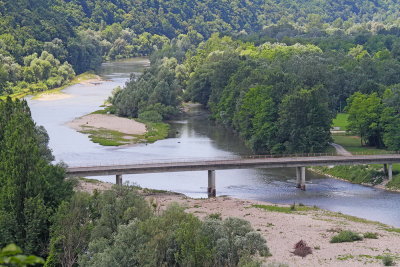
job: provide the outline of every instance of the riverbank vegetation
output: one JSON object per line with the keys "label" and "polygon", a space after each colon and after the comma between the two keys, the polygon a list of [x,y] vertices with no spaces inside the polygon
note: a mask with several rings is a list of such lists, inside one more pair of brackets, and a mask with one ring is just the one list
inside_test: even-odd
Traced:
{"label": "riverbank vegetation", "polygon": [[[117,113],[124,116],[138,116],[142,112],[150,110],[156,111],[163,117],[168,117],[183,100],[189,100],[201,103],[209,109],[213,119],[239,133],[248,145],[257,153],[274,153],[319,152],[324,151],[332,140],[330,130],[335,113],[344,109],[348,110],[348,125],[342,125],[358,135],[363,131],[362,143],[370,146],[374,145],[393,149],[397,147],[396,116],[396,101],[388,101],[396,95],[400,66],[394,48],[378,42],[379,38],[399,38],[383,33],[379,36],[366,34],[363,45],[358,44],[358,38],[341,36],[346,45],[338,45],[333,52],[317,42],[316,38],[309,38],[303,44],[267,43],[257,45],[214,34],[207,41],[193,44],[183,47],[173,42],[151,56],[152,66],[140,79],[132,79],[126,88],[115,93],[111,100]],[[372,106],[363,102],[363,96],[373,95],[378,99],[372,111],[362,107]],[[379,141],[373,142],[373,134],[379,129],[383,129]],[[366,119],[381,112],[385,115],[376,122],[376,118]],[[356,121],[365,117],[364,122]]]}
{"label": "riverbank vegetation", "polygon": [[[372,165],[348,166],[320,167],[313,167],[313,169],[323,174],[327,174],[337,178],[343,179],[354,183],[374,185],[379,185],[383,183],[385,188],[399,190],[400,188],[400,164],[393,164],[393,178],[391,181],[387,181],[387,171],[385,171],[384,166],[379,164],[370,164]],[[394,152],[387,149],[368,146],[363,142],[360,136],[356,136],[348,132],[346,133],[335,133],[332,135],[334,143],[341,145],[348,151],[354,154],[381,154],[392,153]],[[350,125],[346,118],[350,118],[348,114],[338,114],[338,119],[335,120],[342,125]]]}
{"label": "riverbank vegetation", "polygon": [[169,124],[160,122],[154,123],[155,122],[144,121],[138,120],[146,125],[146,133],[142,134],[129,134],[113,130],[99,128],[86,127],[79,131],[82,133],[88,134],[91,141],[99,144],[103,146],[117,146],[133,144],[148,143],[154,143],[155,141],[164,139],[168,136],[169,130]]}

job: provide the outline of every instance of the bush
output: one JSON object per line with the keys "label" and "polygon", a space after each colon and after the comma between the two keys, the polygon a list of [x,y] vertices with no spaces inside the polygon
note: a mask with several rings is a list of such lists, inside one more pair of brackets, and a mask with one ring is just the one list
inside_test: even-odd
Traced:
{"label": "bush", "polygon": [[383,255],[382,261],[384,266],[394,266],[395,263],[393,257],[392,257],[389,255],[385,255],[384,257]]}
{"label": "bush", "polygon": [[138,118],[141,120],[149,122],[161,122],[162,120],[162,118],[161,114],[156,111],[152,110],[148,110],[150,111],[145,111],[139,114]]}
{"label": "bush", "polygon": [[367,232],[363,234],[364,238],[371,239],[378,239],[378,237],[377,233]]}
{"label": "bush", "polygon": [[[241,265],[249,267],[261,266],[259,262],[253,259],[253,255],[268,256],[269,252],[266,242],[259,233],[254,232],[249,222],[237,218],[217,219],[207,218],[204,222],[193,215],[186,213],[180,206],[171,206],[160,216],[152,216],[146,219],[138,218],[120,223],[115,231],[111,234],[101,236],[91,241],[86,252],[80,255],[79,265],[84,266],[193,266],[234,266]],[[141,208],[133,205],[133,211]],[[100,227],[104,232],[108,227]]]}
{"label": "bush", "polygon": [[334,243],[351,242],[352,242],[364,239],[363,238],[363,237],[356,233],[351,231],[342,231],[337,235],[332,237],[331,241],[329,242]]}

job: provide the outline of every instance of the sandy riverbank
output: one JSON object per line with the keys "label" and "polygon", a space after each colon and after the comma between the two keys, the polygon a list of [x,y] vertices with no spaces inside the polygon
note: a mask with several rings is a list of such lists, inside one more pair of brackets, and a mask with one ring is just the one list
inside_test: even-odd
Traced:
{"label": "sandy riverbank", "polygon": [[115,131],[130,135],[142,135],[146,133],[146,125],[131,119],[124,118],[113,115],[105,114],[91,114],[78,118],[66,124],[77,131],[84,131],[90,128],[99,129],[103,129]]}
{"label": "sandy riverbank", "polygon": [[[274,205],[270,203],[250,200],[244,200],[227,197],[219,197],[211,199],[193,199],[176,193],[147,193],[146,198],[157,205],[157,209],[161,212],[172,203],[177,203],[188,208],[185,210],[201,218],[203,218],[210,214],[219,213],[223,219],[229,216],[243,218],[249,221],[255,230],[259,231],[265,238],[273,256],[266,259],[266,264],[272,262],[286,263],[291,266],[382,266],[381,255],[389,254],[398,257],[397,262],[400,263],[400,233],[386,231],[389,226],[319,209],[313,209],[306,211],[296,211],[288,213],[267,211],[253,206],[257,204],[264,205]],[[365,239],[357,242],[332,244],[328,241],[341,230],[350,230],[360,233],[373,232],[378,234],[379,239]],[[303,258],[296,256],[292,253],[294,244],[302,239],[307,242],[309,246],[313,248],[313,254]],[[80,190],[90,192],[95,189],[102,190],[112,187],[109,183],[91,183],[80,181]]]}
{"label": "sandy riverbank", "polygon": [[61,91],[64,89],[69,86],[76,85],[74,84],[79,84],[87,86],[95,86],[104,81],[105,80],[102,80],[100,76],[92,74],[81,74],[83,75],[79,75],[69,83],[68,84],[61,87],[49,90],[38,94],[34,96],[34,99],[41,101],[52,101],[70,98],[74,96],[73,95],[67,94]]}

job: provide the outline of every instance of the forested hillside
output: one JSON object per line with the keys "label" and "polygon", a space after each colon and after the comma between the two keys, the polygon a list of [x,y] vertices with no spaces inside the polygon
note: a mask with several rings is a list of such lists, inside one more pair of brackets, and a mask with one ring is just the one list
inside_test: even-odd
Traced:
{"label": "forested hillside", "polygon": [[[54,1],[46,0],[37,1],[27,0],[2,0],[0,4],[0,76],[1,94],[47,90],[67,83],[70,79],[54,71],[47,75],[33,74],[38,77],[33,81],[24,75],[26,65],[24,58],[35,54],[39,55],[46,51],[62,64],[71,65],[77,74],[98,67],[102,59],[109,59],[148,55],[181,34],[186,34],[191,30],[206,39],[216,32],[249,38],[256,41],[261,39],[251,34],[263,31],[268,37],[278,39],[290,36],[328,36],[334,34],[354,34],[367,31],[375,33],[381,31],[388,30],[398,34],[398,8],[395,1],[272,1],[268,0],[234,1],[212,0],[192,1],[164,1],[116,0],[112,1],[96,0],[58,0]],[[42,69],[47,67],[39,64],[37,72],[42,73]]]}

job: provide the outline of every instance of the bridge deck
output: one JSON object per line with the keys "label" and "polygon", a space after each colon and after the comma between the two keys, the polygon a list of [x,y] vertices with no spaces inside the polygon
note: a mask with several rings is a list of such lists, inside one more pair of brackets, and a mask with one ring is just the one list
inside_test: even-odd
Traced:
{"label": "bridge deck", "polygon": [[291,167],[314,166],[346,165],[375,164],[400,163],[400,154],[387,154],[385,155],[342,156],[329,156],[307,157],[255,158],[232,159],[210,160],[202,160],[150,163],[140,163],[124,165],[102,166],[74,167],[67,168],[67,175],[72,176],[93,176],[110,175],[133,174],[147,173],[168,172],[197,171],[208,170],[240,169],[261,168],[272,168]]}

